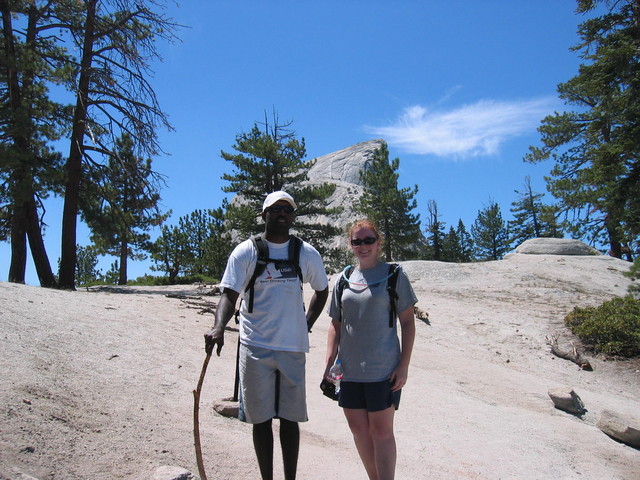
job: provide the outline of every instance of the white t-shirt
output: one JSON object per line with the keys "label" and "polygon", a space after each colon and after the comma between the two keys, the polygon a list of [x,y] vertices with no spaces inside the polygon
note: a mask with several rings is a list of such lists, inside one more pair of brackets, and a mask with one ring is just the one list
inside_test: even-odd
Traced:
{"label": "white t-shirt", "polygon": [[[303,352],[309,352],[308,331],[300,281],[294,268],[287,264],[286,268],[278,269],[274,262],[269,262],[264,271],[255,281],[254,290],[253,313],[248,313],[249,292],[243,293],[254,271],[258,256],[252,242],[248,239],[239,244],[233,251],[228,261],[220,286],[240,293],[243,299],[240,308],[240,343],[272,350]],[[321,257],[317,250],[304,241],[300,253],[300,266],[304,283],[309,283],[312,289],[318,291],[324,290],[328,285],[328,280]],[[279,244],[266,241],[269,248],[269,259],[288,259],[289,241]]]}

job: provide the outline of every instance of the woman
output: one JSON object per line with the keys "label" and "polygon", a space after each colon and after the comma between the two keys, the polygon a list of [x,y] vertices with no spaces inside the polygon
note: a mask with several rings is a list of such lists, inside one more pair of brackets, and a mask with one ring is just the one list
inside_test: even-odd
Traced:
{"label": "woman", "polygon": [[[395,289],[397,299],[392,306],[390,293],[387,288],[393,267],[379,260],[383,240],[375,224],[367,219],[355,223],[349,230],[349,243],[358,262],[341,289],[339,280],[334,287],[329,312],[332,322],[329,328],[326,361],[325,378],[329,378],[329,370],[337,358],[341,360],[344,373],[339,392],[339,404],[343,410],[368,476],[372,480],[388,480],[394,478],[396,461],[396,447],[393,426],[394,414],[399,405],[401,390],[407,380],[409,364],[415,336],[414,304],[418,301],[407,277],[399,266]],[[395,307],[402,332],[400,344],[397,332],[397,325],[391,308]],[[342,276],[346,278],[347,268]]]}

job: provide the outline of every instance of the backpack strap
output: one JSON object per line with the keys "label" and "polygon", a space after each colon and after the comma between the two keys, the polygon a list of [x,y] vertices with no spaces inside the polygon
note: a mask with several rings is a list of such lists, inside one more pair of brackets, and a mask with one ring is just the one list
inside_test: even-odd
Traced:
{"label": "backpack strap", "polygon": [[395,264],[389,264],[389,277],[387,283],[387,290],[389,294],[390,300],[390,308],[389,327],[393,328],[397,314],[396,309],[396,304],[398,299],[398,295],[396,291],[396,285],[400,270],[400,265],[393,263]]}
{"label": "backpack strap", "polygon": [[[271,260],[269,257],[269,250],[268,245],[263,235],[253,235],[251,240],[257,252],[258,256],[252,277],[250,279],[244,291],[249,291],[248,312],[253,313],[254,291],[255,280],[263,273],[269,261],[280,262],[283,260]],[[303,278],[302,271],[300,265],[300,255],[303,241],[298,237],[294,235],[290,235],[288,251],[288,257],[287,262],[293,265],[300,280],[302,289]]]}
{"label": "backpack strap", "polygon": [[288,254],[288,258],[289,262],[293,265],[299,278],[301,283],[303,283],[303,279],[302,270],[300,264],[300,257],[303,241],[298,237],[294,235],[290,235],[289,244]]}
{"label": "backpack strap", "polygon": [[257,252],[258,256],[252,277],[250,279],[245,289],[245,291],[249,290],[249,296],[248,311],[249,313],[253,312],[254,290],[254,285],[256,280],[265,270],[269,257],[269,249],[267,243],[262,235],[255,235],[250,238]]}
{"label": "backpack strap", "polygon": [[338,319],[341,323],[342,319],[342,295],[345,288],[348,284],[348,279],[352,273],[355,268],[353,265],[348,265],[342,272],[339,278],[338,283],[336,294],[339,307],[340,307],[340,318]]}

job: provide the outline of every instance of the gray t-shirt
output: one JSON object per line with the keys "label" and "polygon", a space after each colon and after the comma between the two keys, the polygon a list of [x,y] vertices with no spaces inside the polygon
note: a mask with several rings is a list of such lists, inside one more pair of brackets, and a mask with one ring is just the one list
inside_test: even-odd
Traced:
{"label": "gray t-shirt", "polygon": [[[400,346],[397,329],[398,322],[394,321],[393,328],[389,327],[390,298],[387,289],[387,277],[389,273],[389,264],[380,261],[375,267],[362,271],[354,269],[350,276],[348,285],[342,293],[342,317],[338,358],[340,359],[344,370],[343,381],[368,382],[384,381],[389,378],[400,360]],[[396,286],[397,297],[396,312],[400,313],[418,302],[406,273],[400,268]],[[329,316],[334,319],[340,318],[340,308],[336,293],[339,280],[334,286],[331,302],[329,306]]]}

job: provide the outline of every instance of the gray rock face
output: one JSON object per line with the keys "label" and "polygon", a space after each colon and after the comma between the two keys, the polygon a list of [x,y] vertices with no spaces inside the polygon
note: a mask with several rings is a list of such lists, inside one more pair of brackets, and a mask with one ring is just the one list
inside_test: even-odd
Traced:
{"label": "gray rock face", "polygon": [[[346,148],[317,158],[315,164],[309,171],[309,184],[331,183],[336,185],[336,189],[333,195],[327,199],[326,206],[330,208],[341,207],[343,212],[330,217],[323,215],[309,218],[310,221],[325,224],[333,225],[342,230],[356,218],[352,207],[362,194],[363,189],[359,176],[359,172],[366,168],[372,157],[375,150],[382,146],[384,140],[377,139],[359,143]],[[330,247],[339,247],[346,246],[343,234],[334,238],[330,243]]]}
{"label": "gray rock face", "polygon": [[600,253],[592,247],[578,240],[553,238],[534,238],[526,241],[516,248],[515,252],[521,254],[536,254],[559,255],[599,255]]}
{"label": "gray rock face", "polygon": [[338,184],[343,183],[357,185],[361,185],[359,175],[360,171],[364,169],[371,158],[375,150],[379,148],[385,141],[378,139],[359,143],[338,151],[321,156],[316,159],[316,164],[310,169],[309,174],[310,182],[317,183],[329,182]]}

